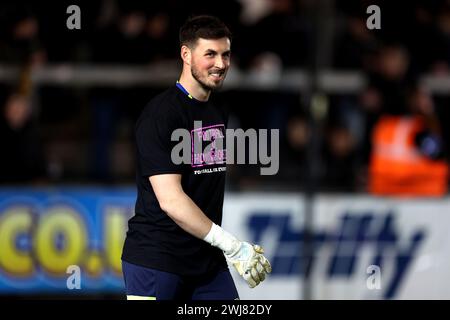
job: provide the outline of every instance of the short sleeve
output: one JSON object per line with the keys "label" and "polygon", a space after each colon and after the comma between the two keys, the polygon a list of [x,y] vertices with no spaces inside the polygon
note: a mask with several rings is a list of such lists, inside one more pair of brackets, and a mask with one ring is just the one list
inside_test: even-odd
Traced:
{"label": "short sleeve", "polygon": [[136,139],[139,170],[143,176],[150,176],[158,174],[171,173],[182,173],[183,169],[182,165],[178,165],[174,164],[171,158],[172,147],[176,144],[170,140],[173,131],[181,127],[181,117],[176,113],[166,110],[166,112],[152,114],[148,113],[136,124]]}

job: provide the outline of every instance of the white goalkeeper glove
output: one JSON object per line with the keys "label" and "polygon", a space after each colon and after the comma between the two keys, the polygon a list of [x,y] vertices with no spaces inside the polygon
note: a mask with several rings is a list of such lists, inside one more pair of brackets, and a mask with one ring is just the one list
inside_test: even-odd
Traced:
{"label": "white goalkeeper glove", "polygon": [[272,271],[270,263],[263,255],[264,251],[259,245],[253,245],[247,242],[240,241],[219,226],[213,223],[211,230],[204,239],[208,243],[223,250],[226,258],[235,268],[248,284],[250,288],[254,288],[256,286],[262,281],[264,281],[266,275]]}

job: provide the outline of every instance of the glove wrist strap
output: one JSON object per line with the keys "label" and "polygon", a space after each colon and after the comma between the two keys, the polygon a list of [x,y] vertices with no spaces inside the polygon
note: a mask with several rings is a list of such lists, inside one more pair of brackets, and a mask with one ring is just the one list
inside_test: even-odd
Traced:
{"label": "glove wrist strap", "polygon": [[219,226],[213,223],[211,228],[209,232],[203,240],[209,243],[213,246],[218,247],[228,255],[231,255],[239,249],[240,240],[238,240],[232,235]]}

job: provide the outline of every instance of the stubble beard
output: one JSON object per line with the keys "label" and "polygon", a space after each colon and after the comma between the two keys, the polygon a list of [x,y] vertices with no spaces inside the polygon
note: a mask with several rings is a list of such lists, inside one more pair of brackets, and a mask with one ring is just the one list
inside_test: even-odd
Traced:
{"label": "stubble beard", "polygon": [[207,83],[203,80],[202,81],[201,76],[194,64],[192,64],[191,67],[191,73],[194,79],[206,90],[210,91],[214,91],[219,89],[222,87],[225,77],[225,73],[224,75],[224,79],[217,84],[212,86]]}

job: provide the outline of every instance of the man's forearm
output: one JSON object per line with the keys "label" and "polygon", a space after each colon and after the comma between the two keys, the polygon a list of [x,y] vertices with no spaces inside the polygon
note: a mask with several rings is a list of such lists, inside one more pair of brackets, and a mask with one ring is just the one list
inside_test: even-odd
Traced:
{"label": "man's forearm", "polygon": [[177,174],[162,174],[149,177],[150,183],[157,197],[161,209],[179,226],[185,231],[198,238],[223,251],[225,257],[236,269],[241,276],[246,280],[250,287],[254,287],[265,279],[265,273],[270,273],[271,269],[270,264],[264,256],[262,248],[247,242],[238,240],[235,236],[229,233],[211,221],[183,190],[181,184],[181,175]]}
{"label": "man's forearm", "polygon": [[183,192],[180,192],[170,200],[160,204],[162,210],[165,211],[174,222],[184,230],[194,236],[203,240],[210,230],[213,223],[192,200],[188,195]]}

